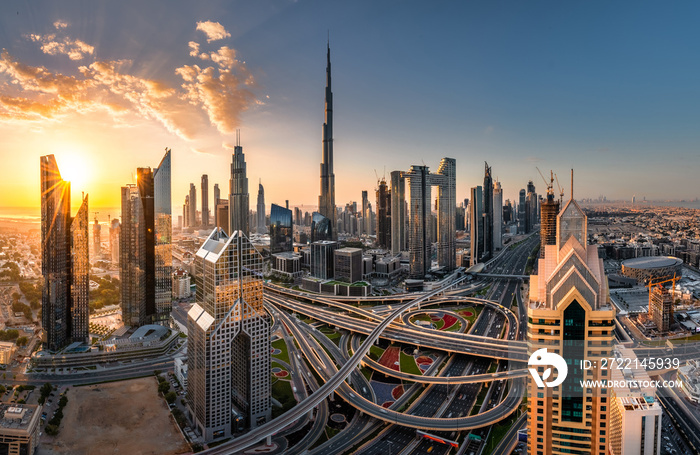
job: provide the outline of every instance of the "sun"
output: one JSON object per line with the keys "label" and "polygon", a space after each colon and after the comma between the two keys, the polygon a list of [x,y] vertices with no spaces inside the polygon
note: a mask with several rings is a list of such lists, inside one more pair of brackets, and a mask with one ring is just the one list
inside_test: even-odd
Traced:
{"label": "sun", "polygon": [[63,180],[70,181],[72,191],[82,192],[80,191],[88,192],[87,184],[91,179],[91,170],[89,162],[89,155],[85,153],[78,147],[70,145],[64,145],[57,148],[54,153]]}

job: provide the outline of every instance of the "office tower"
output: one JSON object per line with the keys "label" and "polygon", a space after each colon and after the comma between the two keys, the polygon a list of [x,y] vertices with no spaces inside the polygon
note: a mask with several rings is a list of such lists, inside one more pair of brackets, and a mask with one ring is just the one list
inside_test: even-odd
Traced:
{"label": "office tower", "polygon": [[332,279],[334,275],[335,256],[334,253],[338,246],[337,242],[326,240],[321,241],[315,241],[311,243],[310,271],[312,277],[323,279]]}
{"label": "office tower", "polygon": [[311,226],[311,242],[324,241],[328,241],[332,240],[332,225],[329,219],[317,212],[314,212],[312,217]]}
{"label": "office tower", "polygon": [[93,232],[93,251],[94,257],[99,259],[101,255],[101,227],[98,221],[97,216],[95,216],[92,230]]}
{"label": "office tower", "polygon": [[653,286],[649,295],[649,315],[651,319],[655,324],[659,332],[664,333],[669,331],[673,322],[673,297],[671,293],[660,284]]}
{"label": "office tower", "polygon": [[120,222],[118,218],[111,219],[110,230],[110,256],[112,264],[119,264],[119,246],[120,226]]}
{"label": "office tower", "polygon": [[216,213],[217,223],[217,227],[223,228],[224,232],[229,232],[229,219],[230,221],[229,212],[229,200],[225,199],[219,199],[215,209]]}
{"label": "office tower", "polygon": [[335,265],[334,274],[336,280],[350,283],[354,283],[362,279],[362,248],[347,248],[336,249],[334,254],[335,256]]}
{"label": "office tower", "polygon": [[[539,259],[538,275],[531,275],[527,333],[529,354],[545,347],[549,353],[559,354],[566,362],[568,373],[562,383],[553,387],[538,388],[533,376],[529,378],[528,409],[529,453],[534,455],[567,454],[572,453],[572,440],[576,441],[576,450],[580,453],[602,455],[607,454],[610,423],[609,415],[610,405],[609,389],[597,387],[582,387],[581,380],[601,381],[608,379],[608,369],[594,368],[584,369],[584,361],[590,361],[592,365],[601,365],[600,358],[611,356],[610,349],[614,340],[613,335],[615,312],[609,301],[607,283],[602,260],[598,255],[596,245],[587,245],[587,218],[572,196],[557,217],[557,240],[555,245],[546,245],[544,258]],[[545,365],[537,368],[542,381],[551,382],[558,379],[561,372],[556,368],[557,374],[545,378]]]}
{"label": "office tower", "polygon": [[540,217],[541,221],[540,234],[540,258],[544,257],[546,245],[552,245],[556,244],[556,221],[559,210],[559,201],[555,200],[553,190],[551,184],[547,188],[546,200],[541,203],[540,207],[541,213]]}
{"label": "office tower", "polygon": [[525,233],[529,233],[534,230],[534,226],[538,223],[539,205],[538,197],[533,182],[530,180],[527,185],[527,191],[525,201],[525,209],[526,213],[525,218]]}
{"label": "office tower", "polygon": [[369,211],[368,191],[364,190],[362,192],[362,214],[361,212],[362,220],[362,227],[359,234],[371,235],[371,219]]}
{"label": "office tower", "polygon": [[288,209],[289,209],[289,200],[285,200],[285,208]]}
{"label": "office tower", "polygon": [[513,211],[513,207],[511,202],[508,198],[505,202],[503,209],[503,222],[504,224],[508,224],[514,221]]}
{"label": "office tower", "polygon": [[215,228],[195,255],[196,302],[188,313],[188,404],[194,423],[206,442],[230,437],[232,433],[232,403],[244,420],[237,425],[253,429],[271,419],[270,346],[270,323],[263,306],[262,256],[241,231],[234,231],[230,237],[220,228]]}
{"label": "office tower", "polygon": [[502,230],[503,224],[502,217],[503,213],[502,190],[500,182],[496,181],[494,184],[493,193],[493,237],[492,235],[494,251],[497,251],[503,249],[502,238]]}
{"label": "office tower", "polygon": [[493,227],[494,208],[493,205],[493,182],[491,173],[491,169],[485,161],[485,170],[482,197],[483,195],[482,209],[483,207],[483,215],[482,219],[483,225],[483,260],[487,260],[491,258],[494,250]]}
{"label": "office tower", "polygon": [[377,216],[376,228],[377,234],[377,245],[382,248],[389,249],[392,247],[391,240],[392,227],[391,222],[391,193],[384,178],[379,181],[376,192]]}
{"label": "office tower", "polygon": [[220,190],[218,183],[216,184],[214,184],[213,195],[214,193],[214,202],[215,206],[217,204],[219,199],[221,199],[221,195]]}
{"label": "office tower", "polygon": [[325,97],[325,120],[322,131],[322,161],[320,167],[320,191],[318,212],[329,220],[329,228],[332,240],[337,240],[335,193],[335,179],[333,165],[333,103],[331,87],[331,73],[330,48],[328,44],[327,53],[327,61]]}
{"label": "office tower", "polygon": [[482,200],[482,186],[478,186],[471,188],[470,210],[469,213],[470,235],[470,266],[473,266],[481,261],[483,254],[483,224],[482,220],[483,216]]}
{"label": "office tower", "polygon": [[259,183],[259,189],[257,197],[257,210],[256,217],[257,221],[256,225],[256,232],[259,234],[264,234],[266,231],[266,223],[265,221],[266,217],[265,210],[264,193],[264,189],[260,181]]}
{"label": "office tower", "polygon": [[58,351],[73,342],[85,342],[89,340],[88,323],[89,262],[88,199],[85,195],[75,217],[70,217],[70,182],[62,180],[54,155],[40,157],[41,211],[41,228],[42,240],[41,244],[43,285],[42,292],[42,325],[45,333],[44,342],[44,349],[54,352]]}
{"label": "office tower", "polygon": [[431,175],[431,182],[438,187],[437,204],[437,231],[436,233],[438,266],[450,271],[456,269],[456,234],[455,225],[456,203],[456,160],[451,158],[442,158],[436,174]]}
{"label": "office tower", "polygon": [[236,145],[232,157],[229,198],[229,228],[234,232],[240,230],[246,235],[250,233],[249,226],[249,199],[247,174],[245,158],[240,141],[240,131],[237,131]]}
{"label": "office tower", "polygon": [[194,184],[190,182],[189,199],[189,215],[190,227],[197,227],[201,225],[198,223],[197,214],[197,207],[196,188]]}
{"label": "office tower", "polygon": [[185,195],[185,202],[183,205],[183,210],[184,226],[188,227],[192,227],[193,224],[192,224],[190,216],[191,216],[190,205],[190,199],[189,195]]}
{"label": "office tower", "polygon": [[157,168],[137,168],[137,184],[129,184],[121,188],[122,224],[120,234],[120,287],[122,303],[122,318],[125,325],[139,326],[152,323],[167,325],[172,307],[172,248],[171,181],[171,159],[170,150],[166,148],[166,152]]}
{"label": "office tower", "polygon": [[208,199],[209,192],[208,179],[208,175],[204,174],[201,178],[201,199],[202,203],[201,220],[201,224],[204,229],[209,227],[210,212],[209,207],[209,197]]}
{"label": "office tower", "polygon": [[[431,270],[431,247],[432,239],[436,239],[438,265],[449,271],[454,269],[456,264],[455,247],[456,238],[455,225],[456,199],[456,161],[451,158],[442,158],[437,174],[430,174],[427,166],[411,165],[411,170],[403,175],[408,187],[409,207],[409,232],[410,274],[411,278],[422,278]],[[436,228],[431,228],[432,221],[431,204],[431,186],[438,186]]]}
{"label": "office tower", "polygon": [[614,455],[636,454],[645,455],[660,455],[662,444],[662,409],[656,395],[656,387],[632,349],[618,346],[614,355],[615,361],[627,366],[624,370],[616,368],[610,370],[613,386],[611,392],[609,454]]}
{"label": "office tower", "polygon": [[518,234],[525,234],[526,232],[526,193],[524,189],[521,189],[519,193],[519,198],[517,214],[518,216]]}
{"label": "office tower", "polygon": [[392,171],[390,175],[391,211],[391,248],[392,254],[397,254],[402,251],[407,251],[407,245],[406,214],[405,191],[405,182],[401,171]]}
{"label": "office tower", "polygon": [[270,253],[289,252],[293,251],[293,234],[292,211],[276,204],[272,204],[270,214]]}

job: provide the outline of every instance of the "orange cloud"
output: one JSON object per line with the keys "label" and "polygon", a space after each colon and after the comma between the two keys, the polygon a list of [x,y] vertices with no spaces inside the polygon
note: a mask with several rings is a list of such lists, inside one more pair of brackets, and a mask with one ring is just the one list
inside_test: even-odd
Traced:
{"label": "orange cloud", "polygon": [[216,22],[208,21],[203,22],[197,22],[196,30],[201,31],[207,36],[207,42],[210,42],[223,39],[232,36],[220,23]]}

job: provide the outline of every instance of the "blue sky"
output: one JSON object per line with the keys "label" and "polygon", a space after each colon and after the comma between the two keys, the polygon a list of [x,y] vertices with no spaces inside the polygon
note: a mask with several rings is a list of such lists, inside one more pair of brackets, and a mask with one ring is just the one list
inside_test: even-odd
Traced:
{"label": "blue sky", "polygon": [[[0,184],[0,191],[26,184],[31,197],[14,203],[26,206],[38,199],[38,155],[55,152],[60,165],[82,160],[92,178],[81,183],[105,205],[117,205],[119,186],[129,181],[136,166],[157,166],[165,146],[173,148],[174,202],[180,205],[189,187],[204,172],[226,192],[233,128],[241,128],[251,188],[262,178],[267,202],[317,203],[326,41],[330,30],[333,68],[336,204],[360,199],[361,190],[374,190],[377,174],[424,163],[435,170],[442,156],[457,158],[458,200],[468,196],[470,187],[481,183],[485,159],[502,183],[506,198],[514,198],[531,178],[541,193],[544,185],[536,170],[555,170],[568,187],[568,168],[576,168],[576,197],[640,198],[659,199],[700,197],[699,104],[700,58],[699,6],[692,2],[359,2],[13,2],[0,4],[0,46],[8,53],[0,67],[0,132],[6,139],[0,157],[19,171]],[[228,87],[233,101],[227,108],[208,103],[205,82],[185,88],[184,70],[196,66],[201,70],[211,66],[214,76],[230,70],[239,80]],[[17,76],[20,66],[45,69],[49,77],[72,76],[71,84],[83,84],[70,101],[53,84],[32,90],[26,75]],[[57,97],[65,104],[58,110],[24,113],[17,99],[51,102]],[[235,50],[230,68],[190,54],[192,41],[203,54]],[[200,22],[219,25],[226,35],[215,40],[196,25]],[[144,85],[153,90],[146,100],[136,92]],[[111,62],[112,79],[101,63]],[[158,94],[169,92],[168,105]]]}

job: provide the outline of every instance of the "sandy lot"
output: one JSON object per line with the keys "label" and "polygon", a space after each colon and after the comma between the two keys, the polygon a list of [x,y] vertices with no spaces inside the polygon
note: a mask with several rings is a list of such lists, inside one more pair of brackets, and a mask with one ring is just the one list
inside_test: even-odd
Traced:
{"label": "sandy lot", "polygon": [[170,415],[166,402],[157,395],[157,383],[154,377],[144,378],[98,385],[70,388],[68,392],[68,403],[64,410],[64,415],[58,436],[49,442],[45,434],[38,454],[46,455],[63,454],[79,455],[116,454],[162,454],[171,455],[189,453],[190,449]]}

